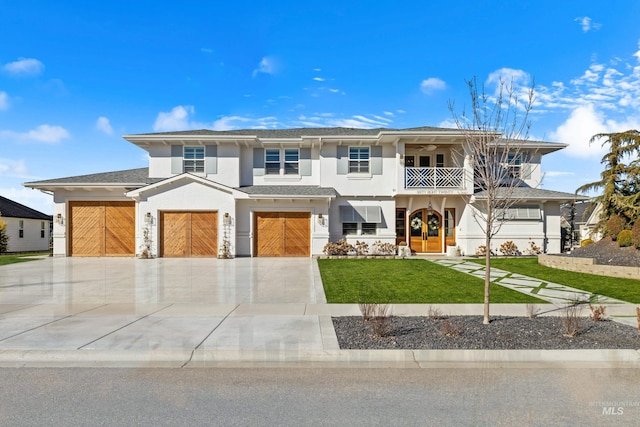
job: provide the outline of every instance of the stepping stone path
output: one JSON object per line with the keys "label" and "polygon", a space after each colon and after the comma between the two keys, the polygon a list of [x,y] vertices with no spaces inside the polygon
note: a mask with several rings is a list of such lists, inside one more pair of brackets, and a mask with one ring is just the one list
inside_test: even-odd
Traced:
{"label": "stepping stone path", "polygon": [[[559,305],[563,306],[578,301],[590,302],[596,304],[627,304],[626,302],[563,285],[534,278],[494,268],[491,268],[491,282],[518,292],[529,294],[553,304]],[[485,266],[479,264],[458,259],[435,259],[431,261],[446,267],[452,268],[458,271],[478,277],[484,280],[485,272]]]}

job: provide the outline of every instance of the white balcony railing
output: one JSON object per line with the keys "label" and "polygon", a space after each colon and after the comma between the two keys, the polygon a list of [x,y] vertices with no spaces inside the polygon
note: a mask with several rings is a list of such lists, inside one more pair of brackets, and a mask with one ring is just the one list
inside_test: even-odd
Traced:
{"label": "white balcony railing", "polygon": [[405,188],[464,188],[464,168],[427,167],[427,168],[405,167]]}

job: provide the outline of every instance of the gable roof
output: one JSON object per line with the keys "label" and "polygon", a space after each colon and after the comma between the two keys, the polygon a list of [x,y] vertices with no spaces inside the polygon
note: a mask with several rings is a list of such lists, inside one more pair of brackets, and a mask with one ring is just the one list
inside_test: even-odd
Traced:
{"label": "gable roof", "polygon": [[26,206],[11,200],[4,197],[0,196],[0,216],[5,217],[23,218],[28,219],[51,220],[52,218],[51,216],[35,210]]}

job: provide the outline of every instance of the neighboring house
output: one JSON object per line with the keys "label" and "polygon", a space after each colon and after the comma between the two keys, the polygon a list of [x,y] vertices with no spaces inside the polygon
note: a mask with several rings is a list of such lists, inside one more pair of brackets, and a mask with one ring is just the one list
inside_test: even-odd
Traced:
{"label": "neighboring house", "polygon": [[[483,233],[473,218],[470,200],[483,197],[481,193],[475,194],[471,163],[473,153],[462,153],[463,134],[458,130],[421,127],[405,129],[304,128],[300,129],[215,131],[201,130],[131,135],[124,135],[125,139],[148,152],[149,168],[94,174],[26,183],[24,186],[54,192],[54,255],[79,256],[138,256],[147,246],[152,255],[165,257],[218,256],[225,247],[231,256],[308,256],[322,254],[325,244],[339,240],[398,243],[405,240],[415,253],[446,253],[446,245],[455,243],[463,254],[473,254],[484,241]],[[573,194],[535,188],[541,180],[540,163],[543,155],[562,149],[565,144],[528,141],[523,146],[527,161],[513,167],[512,176],[520,178],[522,184],[517,190],[518,204],[510,210],[510,219],[494,240],[496,247],[510,239],[525,250],[532,241],[549,253],[559,253],[561,248],[560,205],[574,199]]]}
{"label": "neighboring house", "polygon": [[[581,241],[585,239],[591,239],[594,241],[599,241],[602,237],[601,233],[595,229],[602,211],[601,205],[588,201],[579,201],[574,204],[573,227],[574,232],[573,241],[574,246],[579,246]],[[565,230],[571,230],[571,203],[561,205],[562,225]]]}
{"label": "neighboring house", "polygon": [[6,223],[6,229],[9,239],[7,252],[19,252],[46,251],[50,249],[51,235],[51,223],[52,217],[4,197],[0,196],[0,220]]}

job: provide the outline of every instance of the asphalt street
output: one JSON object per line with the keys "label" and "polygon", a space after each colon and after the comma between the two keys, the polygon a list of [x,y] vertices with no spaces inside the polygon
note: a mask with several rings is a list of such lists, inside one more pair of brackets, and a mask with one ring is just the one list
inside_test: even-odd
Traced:
{"label": "asphalt street", "polygon": [[73,426],[96,425],[179,426],[201,425],[232,426],[315,425],[348,426],[401,425],[476,426],[564,426],[569,425],[592,426],[636,426],[640,415],[639,371],[634,369],[559,369],[475,368],[459,369],[98,369],[0,369],[0,426]]}

